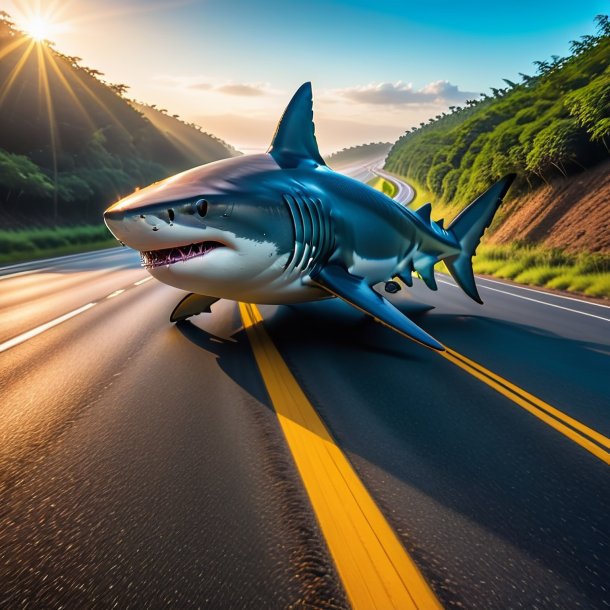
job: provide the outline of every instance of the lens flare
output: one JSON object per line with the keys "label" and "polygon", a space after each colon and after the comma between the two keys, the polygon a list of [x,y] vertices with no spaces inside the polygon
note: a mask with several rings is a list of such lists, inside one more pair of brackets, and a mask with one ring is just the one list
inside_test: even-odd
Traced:
{"label": "lens flare", "polygon": [[54,31],[54,27],[52,23],[41,16],[34,16],[25,23],[24,26],[25,32],[32,38],[37,41],[42,41],[50,38]]}

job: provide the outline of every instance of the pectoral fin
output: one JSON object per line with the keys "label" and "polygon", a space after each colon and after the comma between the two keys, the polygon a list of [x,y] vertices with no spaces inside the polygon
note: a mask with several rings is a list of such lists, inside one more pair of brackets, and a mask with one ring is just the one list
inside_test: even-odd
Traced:
{"label": "pectoral fin", "polygon": [[212,304],[219,300],[217,297],[213,297],[191,293],[182,299],[174,309],[170,317],[170,322],[176,322],[184,320],[191,316],[196,315],[203,312],[210,313]]}
{"label": "pectoral fin", "polygon": [[442,345],[399,311],[383,297],[372,289],[363,279],[349,274],[347,270],[337,265],[326,265],[312,280],[319,286],[335,296],[340,298],[355,307],[402,335],[423,345],[441,351],[445,349]]}

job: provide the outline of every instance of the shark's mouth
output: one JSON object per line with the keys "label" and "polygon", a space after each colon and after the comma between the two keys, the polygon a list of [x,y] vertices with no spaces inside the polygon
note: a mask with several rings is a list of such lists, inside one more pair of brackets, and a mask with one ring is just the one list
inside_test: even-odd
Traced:
{"label": "shark's mouth", "polygon": [[141,259],[143,267],[148,268],[155,268],[181,262],[197,257],[203,256],[220,247],[226,247],[225,245],[214,241],[206,241],[182,246],[150,251],[144,251],[140,252]]}

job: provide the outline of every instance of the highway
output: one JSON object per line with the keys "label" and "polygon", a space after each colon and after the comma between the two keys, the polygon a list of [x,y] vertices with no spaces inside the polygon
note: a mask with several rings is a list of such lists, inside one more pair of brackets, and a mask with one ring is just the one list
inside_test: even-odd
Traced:
{"label": "highway", "polygon": [[408,205],[411,202],[415,195],[414,189],[407,183],[399,179],[395,176],[385,171],[379,167],[374,167],[373,170],[374,174],[383,178],[393,183],[397,187],[397,191],[394,195],[394,199],[398,202],[404,205]]}
{"label": "highway", "polygon": [[[389,298],[450,349],[443,356],[400,337],[338,300],[288,306],[246,307],[223,299],[207,313],[175,326],[168,316],[183,293],[150,279],[133,251],[118,248],[0,269],[0,608],[338,608],[375,606],[358,603],[332,544],[341,522],[326,521],[314,495],[316,468],[301,466],[309,445],[322,439],[352,471],[398,541],[433,593],[429,602],[415,602],[414,607],[475,608],[604,608],[610,606],[610,483],[610,307],[479,277],[483,307],[469,300],[446,275],[437,274],[440,289],[433,293],[419,281]],[[282,404],[269,375],[321,418],[303,425]],[[260,362],[273,345],[271,372]],[[353,170],[360,178],[374,173],[374,166]],[[366,570],[357,577],[374,592]]]}

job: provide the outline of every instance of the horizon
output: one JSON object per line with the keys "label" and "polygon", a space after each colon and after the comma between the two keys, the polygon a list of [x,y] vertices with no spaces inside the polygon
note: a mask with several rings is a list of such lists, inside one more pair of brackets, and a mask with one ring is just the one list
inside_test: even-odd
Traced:
{"label": "horizon", "polygon": [[[519,81],[519,72],[534,74],[534,61],[569,53],[569,41],[595,31],[594,17],[608,8],[604,1],[585,1],[558,12],[550,2],[515,2],[513,11],[502,13],[477,1],[470,2],[470,12],[443,0],[408,8],[392,0],[373,4],[364,0],[349,3],[339,0],[287,7],[274,0],[259,3],[254,7],[241,0],[223,6],[218,2],[145,3],[137,0],[125,5],[112,0],[101,10],[90,0],[79,0],[66,3],[16,0],[5,3],[5,9],[19,28],[52,41],[60,52],[83,57],[83,63],[103,72],[105,81],[128,84],[127,98],[164,108],[188,122],[193,122],[242,151],[265,151],[268,147],[280,116],[294,92],[304,81],[312,81],[317,138],[323,155],[368,142],[393,142],[411,127],[504,84],[503,78]],[[110,45],[107,32],[113,32]],[[521,18],[527,8],[528,19]]]}

